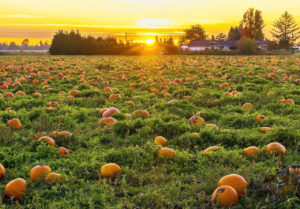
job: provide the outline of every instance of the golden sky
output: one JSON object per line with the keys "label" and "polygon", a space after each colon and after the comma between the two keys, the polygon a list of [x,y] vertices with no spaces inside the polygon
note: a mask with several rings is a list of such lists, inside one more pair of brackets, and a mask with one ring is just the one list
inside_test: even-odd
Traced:
{"label": "golden sky", "polygon": [[300,0],[189,0],[50,0],[0,0],[0,42],[6,42],[13,41],[20,43],[24,38],[28,38],[31,43],[37,43],[41,40],[50,42],[51,38],[57,29],[79,29],[83,34],[100,35],[105,35],[110,34],[122,39],[127,31],[129,39],[139,40],[143,40],[154,37],[157,33],[160,37],[179,36],[185,28],[192,24],[199,24],[203,25],[209,35],[221,32],[227,33],[231,25],[237,25],[241,19],[243,14],[248,8],[253,7],[261,10],[266,24],[265,31],[268,35],[272,23],[286,10],[295,16],[297,23],[300,24]]}

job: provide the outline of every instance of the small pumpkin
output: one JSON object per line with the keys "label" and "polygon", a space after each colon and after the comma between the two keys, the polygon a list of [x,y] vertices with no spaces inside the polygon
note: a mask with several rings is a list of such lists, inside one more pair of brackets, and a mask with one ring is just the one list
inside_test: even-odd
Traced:
{"label": "small pumpkin", "polygon": [[30,178],[31,182],[35,182],[39,180],[40,180],[45,177],[50,173],[52,172],[51,168],[45,165],[38,165],[34,167],[33,167],[30,172]]}
{"label": "small pumpkin", "polygon": [[149,112],[146,110],[135,110],[132,114],[132,115],[137,116],[141,116],[145,117],[149,116]]}
{"label": "small pumpkin", "polygon": [[117,120],[111,117],[104,117],[106,118],[101,118],[99,122],[99,126],[101,127],[108,126],[106,127],[111,127],[116,121]]}
{"label": "small pumpkin", "polygon": [[105,109],[107,108],[105,108],[101,110],[100,111],[100,112],[103,111],[102,117],[109,117],[116,113],[120,113],[120,112],[117,108],[113,107],[109,108]]}
{"label": "small pumpkin", "polygon": [[48,174],[45,178],[45,180],[46,182],[54,184],[60,181],[61,183],[63,180],[63,179],[61,175],[57,173],[52,172]]}
{"label": "small pumpkin", "polygon": [[219,150],[219,146],[213,146],[209,147],[203,151],[203,155],[208,155],[214,150]]}
{"label": "small pumpkin", "polygon": [[0,180],[4,178],[6,173],[4,166],[1,164],[0,165]]}
{"label": "small pumpkin", "polygon": [[255,108],[253,107],[255,106],[250,103],[246,103],[243,105],[243,109],[250,109]]}
{"label": "small pumpkin", "polygon": [[54,141],[55,140],[48,136],[43,136],[39,138],[38,141],[44,141],[49,144],[53,146],[56,146],[56,142]]}
{"label": "small pumpkin", "polygon": [[65,157],[69,156],[69,152],[68,149],[67,149],[63,147],[59,147],[58,150],[59,150],[59,154],[60,156]]}
{"label": "small pumpkin", "polygon": [[205,123],[205,120],[197,115],[195,115],[191,117],[190,116],[189,120],[188,120],[191,125],[197,125],[195,124]]}
{"label": "small pumpkin", "polygon": [[223,89],[229,86],[229,84],[228,83],[225,83],[221,84],[219,88],[222,89]]}
{"label": "small pumpkin", "polygon": [[282,99],[280,102],[280,103],[285,104],[295,104],[294,100],[292,99]]}
{"label": "small pumpkin", "polygon": [[259,153],[259,148],[258,148],[255,146],[251,146],[249,147],[244,149],[244,154],[249,157],[252,157]]}
{"label": "small pumpkin", "polygon": [[267,118],[263,115],[259,115],[261,116],[257,116],[256,119],[257,122],[261,122],[263,120]]}
{"label": "small pumpkin", "polygon": [[271,142],[273,143],[269,143],[267,146],[266,151],[270,154],[285,154],[286,152],[286,148],[281,144],[277,142]]}
{"label": "small pumpkin", "polygon": [[56,102],[51,101],[51,102],[46,103],[49,105],[47,106],[54,107],[58,107],[60,105]]}
{"label": "small pumpkin", "polygon": [[174,159],[176,157],[176,153],[173,149],[167,148],[160,148],[162,149],[158,150],[158,154],[159,156],[163,156],[165,159],[166,160]]}
{"label": "small pumpkin", "polygon": [[11,181],[6,185],[5,190],[5,194],[9,197],[14,199],[15,200],[23,199],[25,196],[25,195],[27,188],[26,182],[25,180],[21,178],[18,178]]}
{"label": "small pumpkin", "polygon": [[102,178],[109,178],[113,179],[115,178],[117,174],[121,174],[122,172],[122,170],[118,164],[114,163],[110,163],[103,165],[101,168],[99,173]]}
{"label": "small pumpkin", "polygon": [[154,142],[159,145],[164,146],[168,145],[167,144],[167,140],[162,136],[157,136],[156,138],[155,136]]}
{"label": "small pumpkin", "polygon": [[7,122],[7,126],[16,130],[18,130],[22,128],[22,125],[19,119],[15,118],[12,119]]}

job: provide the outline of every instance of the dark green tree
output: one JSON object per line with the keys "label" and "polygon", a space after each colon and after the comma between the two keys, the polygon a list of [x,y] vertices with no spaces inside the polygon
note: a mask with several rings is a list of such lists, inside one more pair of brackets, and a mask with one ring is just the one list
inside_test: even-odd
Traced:
{"label": "dark green tree", "polygon": [[220,40],[218,41],[222,40],[226,40],[226,35],[222,32],[220,33],[216,36],[216,40]]}
{"label": "dark green tree", "polygon": [[185,29],[184,33],[185,31],[184,39],[187,40],[193,41],[200,40],[206,40],[207,36],[205,31],[203,27],[200,25],[192,25],[190,28],[186,29]]}
{"label": "dark green tree", "polygon": [[242,35],[241,32],[240,28],[238,27],[231,27],[228,34],[228,38],[226,39],[231,40],[240,40]]}
{"label": "dark green tree", "polygon": [[300,33],[299,28],[295,21],[294,17],[286,11],[278,20],[274,22],[272,31],[271,32],[273,36],[279,43],[279,47],[282,48],[288,48],[296,42],[300,37]]}

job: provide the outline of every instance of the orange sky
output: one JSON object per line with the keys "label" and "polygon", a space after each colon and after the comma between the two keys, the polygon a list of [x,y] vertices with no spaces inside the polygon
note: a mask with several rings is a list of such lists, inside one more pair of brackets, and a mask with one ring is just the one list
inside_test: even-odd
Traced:
{"label": "orange sky", "polygon": [[199,24],[203,25],[209,35],[221,32],[227,33],[231,25],[238,25],[238,24],[247,8],[253,7],[262,11],[266,25],[265,32],[267,35],[273,22],[286,10],[295,16],[297,23],[300,23],[300,5],[299,0],[208,0],[128,0],[55,0],[49,1],[45,0],[0,0],[0,42],[8,42],[13,41],[20,43],[24,38],[28,38],[31,44],[39,43],[40,40],[51,42],[52,35],[59,29],[79,29],[83,33],[97,36],[110,34],[122,39],[127,31],[129,39],[138,40],[145,40],[153,37],[157,34],[161,37],[169,37],[171,34],[175,39],[182,33],[183,29],[193,24]]}

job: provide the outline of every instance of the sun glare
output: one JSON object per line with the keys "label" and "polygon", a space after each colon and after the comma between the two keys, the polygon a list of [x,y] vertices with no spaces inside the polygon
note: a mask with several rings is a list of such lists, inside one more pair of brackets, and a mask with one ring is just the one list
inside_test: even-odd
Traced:
{"label": "sun glare", "polygon": [[153,45],[155,41],[154,39],[148,39],[144,42],[148,45]]}

